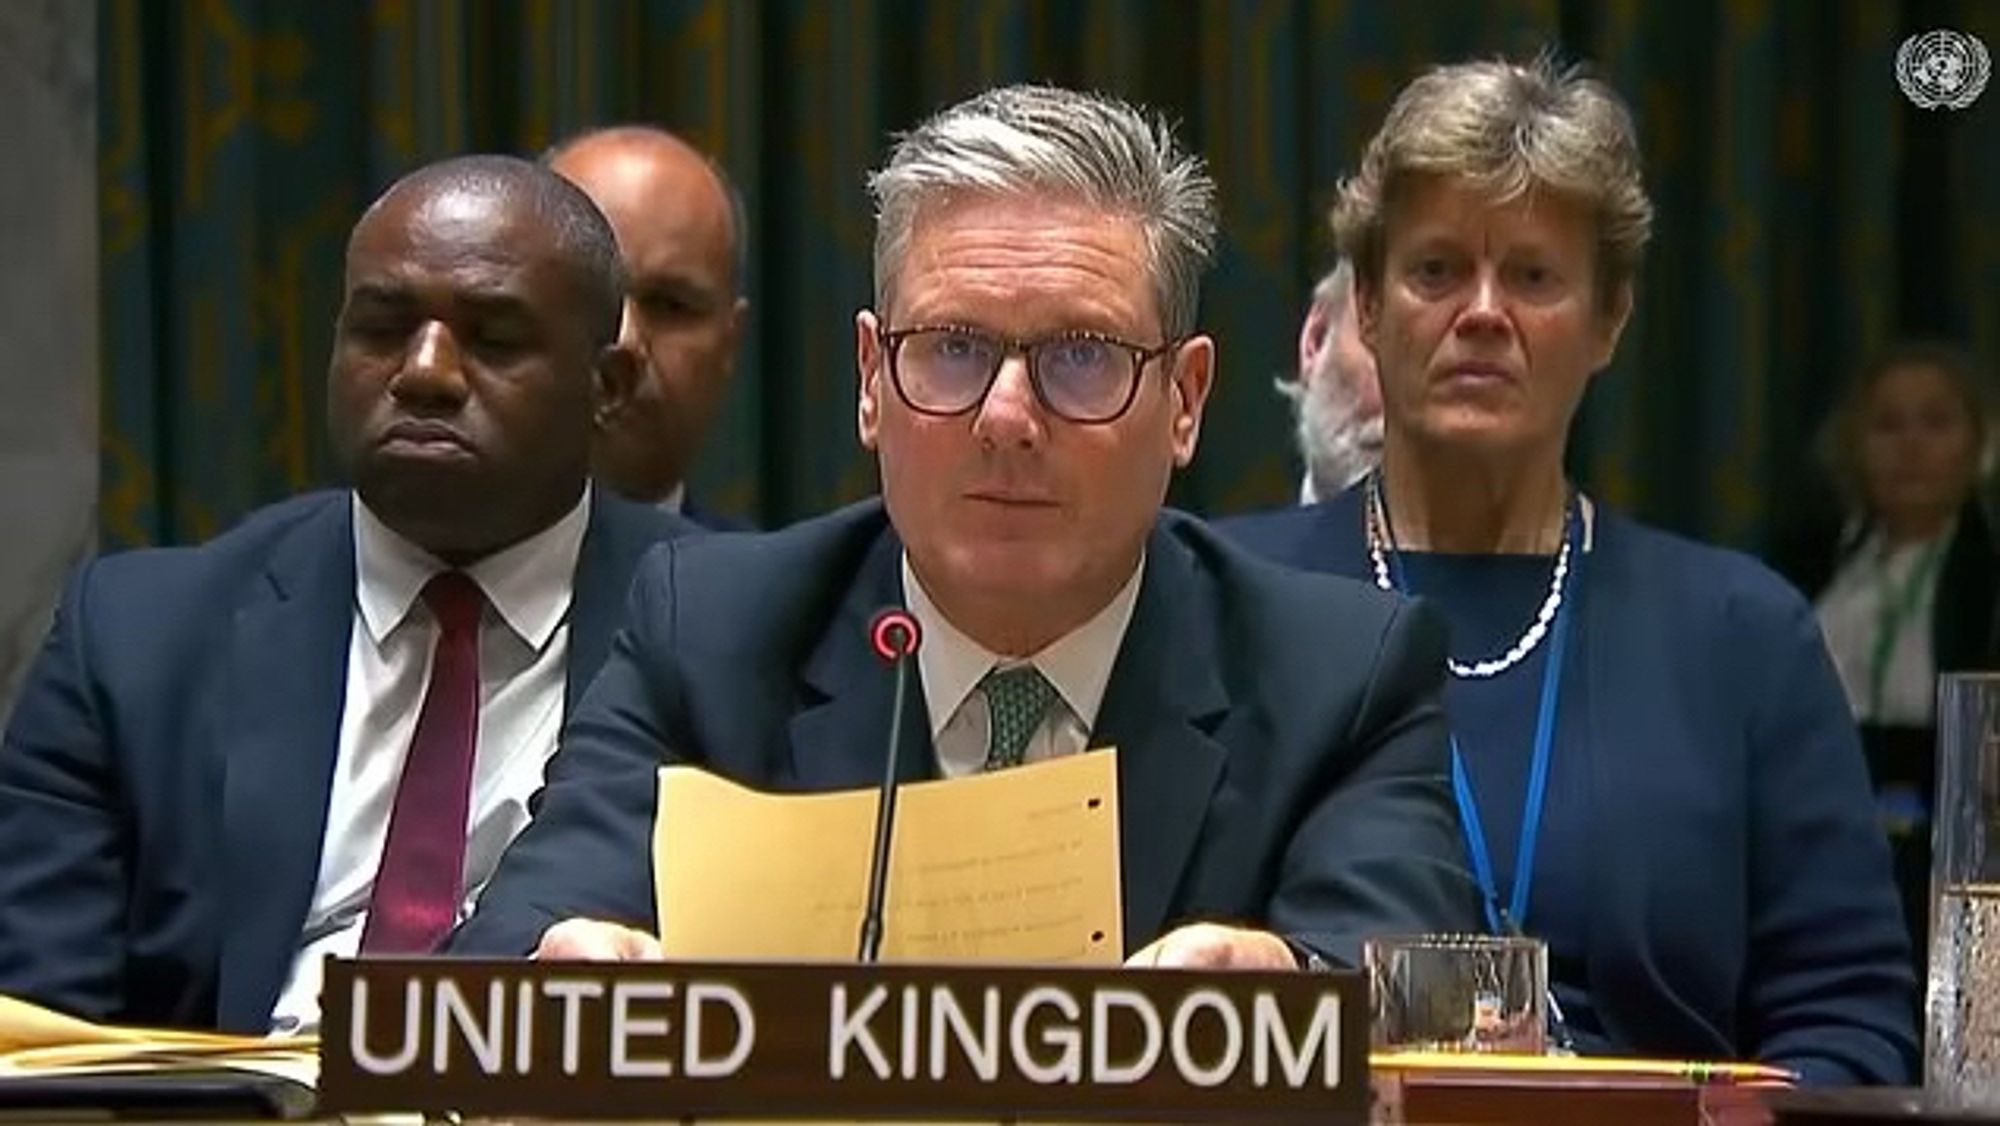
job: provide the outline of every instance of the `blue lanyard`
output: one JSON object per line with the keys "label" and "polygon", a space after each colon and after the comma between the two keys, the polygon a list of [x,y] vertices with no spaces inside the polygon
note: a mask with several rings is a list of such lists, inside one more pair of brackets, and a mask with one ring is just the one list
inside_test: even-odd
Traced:
{"label": "blue lanyard", "polygon": [[[1543,672],[1529,779],[1517,849],[1514,879],[1505,915],[1500,915],[1500,895],[1485,833],[1456,733],[1450,737],[1454,791],[1467,841],[1468,850],[1482,895],[1488,925],[1494,934],[1512,934],[1524,926],[1532,884],[1541,821],[1547,790],[1569,616],[1568,591],[1552,626],[1551,648]],[[1573,552],[1569,583],[1573,585],[1576,557]]]}
{"label": "blue lanyard", "polygon": [[[1542,676],[1530,772],[1517,850],[1513,885],[1504,914],[1487,840],[1465,762],[1455,731],[1450,738],[1454,793],[1490,930],[1496,934],[1520,933],[1528,910],[1541,822],[1549,778],[1570,612],[1582,559],[1580,544],[1572,543],[1570,570],[1551,630],[1550,647]],[[1411,592],[1401,572],[1400,561],[1392,554],[1395,587],[1406,595]],[[1577,529],[1569,528],[1565,535],[1577,536]]]}

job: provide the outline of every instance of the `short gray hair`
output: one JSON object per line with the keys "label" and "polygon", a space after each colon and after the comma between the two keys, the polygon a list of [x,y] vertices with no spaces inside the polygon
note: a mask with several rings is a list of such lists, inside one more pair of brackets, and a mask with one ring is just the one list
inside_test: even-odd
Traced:
{"label": "short gray hair", "polygon": [[[1351,260],[1344,257],[1337,262],[1336,266],[1320,279],[1313,289],[1311,300],[1312,307],[1323,310],[1329,318],[1337,318],[1352,299],[1354,272]],[[1329,329],[1329,340],[1333,339],[1339,330],[1337,325]]]}
{"label": "short gray hair", "polygon": [[990,90],[945,109],[897,139],[885,166],[867,180],[878,211],[874,261],[876,304],[886,311],[913,226],[923,208],[961,193],[1058,196],[1133,218],[1142,229],[1150,274],[1166,335],[1174,339],[1193,332],[1199,303],[1200,278],[1213,253],[1216,234],[1216,190],[1200,159],[1179,148],[1168,122],[1111,96],[1036,85],[1016,85]]}
{"label": "short gray hair", "polygon": [[1310,370],[1302,368],[1292,377],[1275,380],[1275,387],[1293,408],[1296,444],[1308,471],[1313,502],[1331,500],[1379,465],[1384,426],[1380,412],[1363,417],[1356,388],[1337,368],[1341,335],[1340,319],[1353,298],[1354,269],[1350,260],[1343,258],[1314,286],[1308,313],[1321,312],[1326,324],[1326,338]]}
{"label": "short gray hair", "polygon": [[1976,462],[1975,486],[1990,473],[1996,422],[1993,396],[1987,372],[1973,352],[1961,344],[1941,339],[1905,339],[1896,341],[1870,359],[1847,385],[1815,438],[1815,450],[1841,500],[1852,513],[1865,514],[1866,502],[1861,451],[1870,400],[1877,385],[1890,375],[1907,367],[1932,368],[1944,377],[1959,398],[1973,436]]}
{"label": "short gray hair", "polygon": [[1340,254],[1354,260],[1365,282],[1381,281],[1387,212],[1407,178],[1430,175],[1466,178],[1500,202],[1516,199],[1540,187],[1577,199],[1596,212],[1601,307],[1634,280],[1650,233],[1653,209],[1644,187],[1635,128],[1628,106],[1614,90],[1543,53],[1527,64],[1496,60],[1435,67],[1399,92],[1382,126],[1366,148],[1359,173],[1342,182],[1331,220]]}

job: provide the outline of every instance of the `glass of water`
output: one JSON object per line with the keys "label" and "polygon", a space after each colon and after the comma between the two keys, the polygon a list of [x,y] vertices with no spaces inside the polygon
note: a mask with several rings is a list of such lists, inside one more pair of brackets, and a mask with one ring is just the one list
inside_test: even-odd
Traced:
{"label": "glass of water", "polygon": [[1927,993],[1926,1088],[1946,1102],[1965,1106],[2000,1107],[2000,673],[1964,673],[1940,678],[1938,721],[1938,773],[1931,882],[1931,936]]}
{"label": "glass of water", "polygon": [[1373,1015],[1371,1043],[1377,1050],[1402,1051],[1542,1053],[1546,1051],[1548,978],[1546,945],[1526,936],[1423,935],[1371,939],[1364,945],[1364,966],[1370,983]]}

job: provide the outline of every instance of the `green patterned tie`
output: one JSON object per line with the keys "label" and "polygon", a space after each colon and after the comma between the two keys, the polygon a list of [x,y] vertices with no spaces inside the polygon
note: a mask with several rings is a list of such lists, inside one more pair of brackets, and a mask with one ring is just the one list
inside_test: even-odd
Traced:
{"label": "green patterned tie", "polygon": [[1021,765],[1029,741],[1040,725],[1049,707],[1057,698],[1056,690],[1033,665],[1023,665],[1014,668],[989,672],[981,681],[980,688],[987,700],[989,712],[989,748],[983,770],[991,771]]}

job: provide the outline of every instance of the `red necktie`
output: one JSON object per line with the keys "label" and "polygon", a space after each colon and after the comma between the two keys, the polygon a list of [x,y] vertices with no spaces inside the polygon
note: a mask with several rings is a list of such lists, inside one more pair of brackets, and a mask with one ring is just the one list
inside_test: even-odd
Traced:
{"label": "red necktie", "polygon": [[461,571],[445,571],[431,578],[421,594],[440,626],[427,687],[406,761],[399,781],[361,943],[362,953],[381,955],[431,953],[452,928],[461,896],[471,782],[479,718],[478,640],[484,597],[478,585]]}

